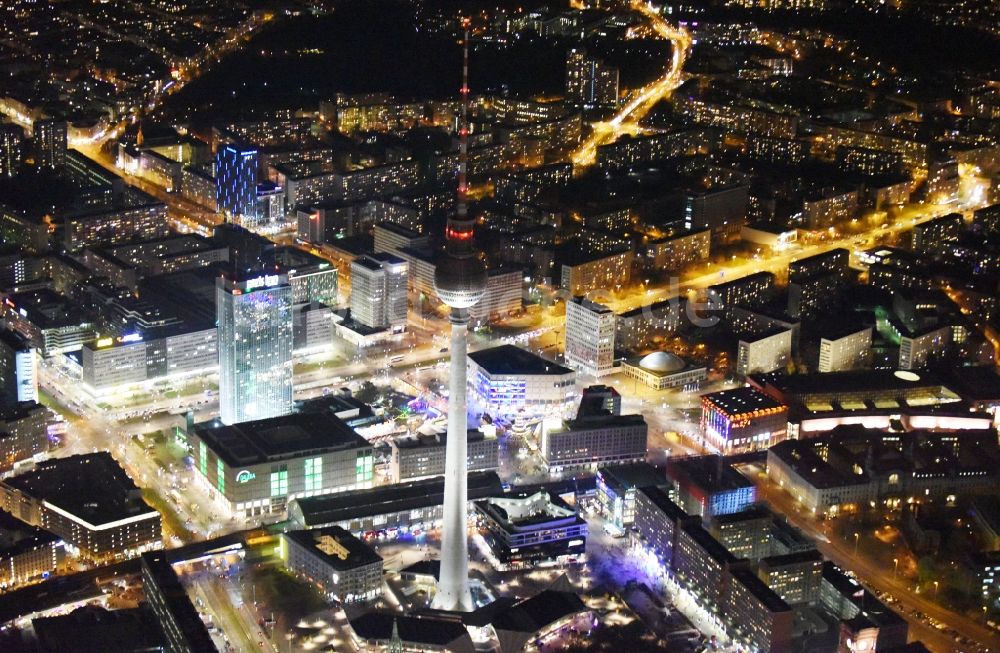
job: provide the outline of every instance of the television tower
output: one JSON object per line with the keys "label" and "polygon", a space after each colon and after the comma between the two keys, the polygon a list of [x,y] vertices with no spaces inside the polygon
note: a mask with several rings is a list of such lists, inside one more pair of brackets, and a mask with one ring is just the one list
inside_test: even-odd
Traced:
{"label": "television tower", "polygon": [[468,571],[469,564],[467,522],[467,334],[470,308],[480,300],[485,292],[487,278],[484,260],[474,243],[474,219],[469,219],[467,203],[468,128],[469,90],[468,83],[470,20],[464,18],[463,63],[459,133],[460,140],[456,212],[448,219],[445,234],[445,250],[436,265],[434,283],[438,298],[450,308],[451,333],[449,391],[440,573],[433,607],[442,610],[470,612],[473,608]]}

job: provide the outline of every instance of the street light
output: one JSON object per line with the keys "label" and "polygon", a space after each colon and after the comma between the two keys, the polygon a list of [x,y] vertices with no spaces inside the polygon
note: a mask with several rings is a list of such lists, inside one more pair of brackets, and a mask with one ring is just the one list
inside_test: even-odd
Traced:
{"label": "street light", "polygon": [[894,572],[893,577],[896,578],[897,574],[899,558],[895,558],[893,559],[894,565]]}
{"label": "street light", "polygon": [[854,551],[854,555],[856,558],[858,554],[858,550],[860,535],[860,533],[856,532],[854,533],[855,543]]}
{"label": "street light", "polygon": [[938,580],[933,582],[935,589],[935,598],[937,598],[938,594],[939,584]]}

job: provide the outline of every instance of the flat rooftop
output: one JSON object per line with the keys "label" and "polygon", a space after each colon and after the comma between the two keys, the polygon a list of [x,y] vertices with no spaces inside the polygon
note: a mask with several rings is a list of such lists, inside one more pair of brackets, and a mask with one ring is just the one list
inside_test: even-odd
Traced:
{"label": "flat rooftop", "polygon": [[738,416],[763,410],[775,410],[785,408],[785,406],[770,396],[750,387],[745,387],[732,390],[721,391],[702,395],[702,401],[709,403],[721,412],[730,417]]}
{"label": "flat rooftop", "polygon": [[329,413],[311,412],[299,413],[225,426],[214,422],[194,426],[195,434],[230,467],[238,467],[337,451],[364,448],[371,445],[340,419]]}
{"label": "flat rooftop", "polygon": [[729,565],[737,562],[737,558],[722,544],[711,535],[699,522],[693,521],[681,523],[681,530],[685,533],[693,540],[712,558],[721,565]]}
{"label": "flat rooftop", "polygon": [[668,475],[682,485],[695,486],[709,494],[753,487],[753,482],[748,479],[730,466],[721,456],[710,455],[681,458],[670,461],[667,468]]}
{"label": "flat rooftop", "polygon": [[851,475],[841,473],[820,457],[816,451],[813,444],[808,441],[786,440],[775,445],[769,449],[769,456],[774,456],[780,460],[811,486],[822,489],[869,483],[870,479],[867,474]]}
{"label": "flat rooftop", "polygon": [[782,555],[770,556],[761,559],[760,563],[767,566],[771,569],[786,566],[814,562],[822,564],[824,560],[823,555],[818,551],[814,549],[812,550],[794,552]]}
{"label": "flat rooftop", "polygon": [[673,521],[677,522],[689,516],[686,512],[670,499],[666,491],[662,488],[658,486],[646,486],[637,490],[644,495],[662,512]]}
{"label": "flat rooftop", "polygon": [[477,501],[475,505],[477,509],[495,521],[505,532],[518,532],[535,530],[570,524],[585,524],[584,520],[562,499],[545,491],[537,491],[532,493],[524,493],[518,492],[499,497],[494,497]]}
{"label": "flat rooftop", "polygon": [[139,489],[108,452],[98,452],[42,461],[31,471],[6,479],[1,483],[18,490],[29,496],[42,500],[96,527],[113,522],[141,515],[159,515],[141,497]]}
{"label": "flat rooftop", "polygon": [[541,357],[524,349],[511,345],[500,346],[469,353],[468,357],[478,365],[492,375],[559,375],[572,374],[573,370]]}
{"label": "flat rooftop", "polygon": [[849,392],[902,391],[942,387],[942,382],[937,376],[925,371],[902,373],[893,370],[868,369],[852,371],[788,375],[779,372],[749,376],[751,386],[763,388],[772,387],[784,394],[801,397],[812,394],[825,394],[841,392]]}
{"label": "flat rooftop", "polygon": [[734,580],[742,585],[763,605],[772,613],[791,611],[791,607],[763,582],[757,576],[753,571],[748,568],[734,568],[729,571]]}
{"label": "flat rooftop", "polygon": [[[174,623],[190,650],[206,653],[214,653],[218,650],[209,634],[205,625],[195,608],[172,566],[168,561],[165,551],[147,552],[141,557],[144,581],[151,581],[162,597],[163,601],[173,618]],[[146,588],[147,597],[151,592],[152,588]]]}
{"label": "flat rooftop", "polygon": [[757,520],[771,520],[773,516],[771,512],[766,508],[762,506],[753,506],[744,510],[720,515],[715,515],[711,518],[713,523],[721,525],[738,523]]}
{"label": "flat rooftop", "polygon": [[660,470],[645,462],[605,466],[598,469],[598,475],[603,478],[605,483],[619,491],[650,486],[664,486],[668,485],[665,474]]}
{"label": "flat rooftop", "polygon": [[338,526],[332,526],[319,529],[287,531],[283,535],[322,559],[331,568],[340,571],[346,571],[381,562],[382,558],[372,549],[348,531]]}
{"label": "flat rooftop", "polygon": [[[296,499],[297,509],[306,525],[311,527],[378,515],[385,515],[443,504],[444,488],[444,476],[438,476],[428,479],[348,492]],[[468,476],[468,499],[474,500],[503,494],[500,478],[494,471],[484,472],[470,472]]]}

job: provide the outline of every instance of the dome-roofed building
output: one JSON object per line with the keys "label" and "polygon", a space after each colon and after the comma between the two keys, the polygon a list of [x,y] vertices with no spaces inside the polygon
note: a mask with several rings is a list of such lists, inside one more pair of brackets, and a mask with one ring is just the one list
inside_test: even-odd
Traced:
{"label": "dome-roofed building", "polygon": [[683,359],[670,352],[658,351],[649,354],[641,358],[638,362],[639,366],[648,371],[663,373],[673,373],[681,371],[687,367],[687,363]]}
{"label": "dome-roofed building", "polygon": [[622,369],[627,376],[641,382],[654,389],[662,389],[700,384],[706,377],[707,371],[705,367],[693,364],[668,351],[657,351],[641,357],[634,357],[623,362]]}

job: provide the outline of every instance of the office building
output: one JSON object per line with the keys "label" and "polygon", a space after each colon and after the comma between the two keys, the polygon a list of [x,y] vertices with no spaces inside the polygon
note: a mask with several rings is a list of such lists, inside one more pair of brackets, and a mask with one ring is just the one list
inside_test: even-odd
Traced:
{"label": "office building", "polygon": [[560,287],[574,296],[584,295],[595,290],[615,291],[629,283],[634,255],[631,249],[613,252],[583,250],[579,248],[560,252]]}
{"label": "office building", "polygon": [[131,608],[121,608],[110,610],[94,602],[76,607],[71,603],[69,613],[43,617],[36,616],[29,621],[38,647],[32,649],[33,653],[77,653],[114,650],[118,653],[142,653],[166,651],[166,643],[162,630],[153,611],[147,605]]}
{"label": "office building", "polygon": [[694,264],[709,259],[711,231],[707,229],[684,232],[656,240],[651,240],[645,244],[645,255],[639,258],[637,262],[641,267],[651,271],[659,271],[666,270],[681,271]]}
{"label": "office building", "polygon": [[[398,437],[391,440],[390,469],[390,477],[397,483],[440,475],[444,473],[444,455],[447,437],[444,431],[426,435],[420,432],[411,437]],[[478,430],[468,430],[467,443],[468,471],[497,471],[499,464],[499,445],[496,435],[496,429],[485,426]]]}
{"label": "office building", "polygon": [[696,231],[709,230],[715,235],[726,236],[739,233],[746,221],[749,193],[747,185],[720,185],[707,189],[699,187],[687,189],[683,192],[682,200],[683,228],[687,231]]}
{"label": "office building", "polygon": [[[298,528],[311,529],[339,525],[357,536],[373,537],[379,534],[392,537],[400,533],[417,533],[440,527],[443,511],[444,489],[444,476],[321,496],[297,498],[289,503],[289,521]],[[495,472],[470,472],[468,476],[468,501],[503,495],[503,489],[499,478]]]}
{"label": "office building", "polygon": [[697,520],[684,520],[679,525],[671,566],[673,572],[678,581],[700,600],[703,606],[710,611],[718,613],[723,609],[723,600],[727,594],[728,573],[727,568],[737,562],[737,558],[727,551],[725,547],[712,537]]}
{"label": "office building", "polygon": [[292,410],[292,360],[293,338],[292,291],[286,275],[274,274],[242,280],[219,277],[216,283],[216,304],[218,327],[220,420],[227,424],[285,415]]}
{"label": "office building", "polygon": [[475,502],[476,515],[493,558],[492,562],[499,569],[514,569],[536,567],[543,564],[577,560],[584,555],[588,525],[563,499],[544,490],[532,492],[516,492]]}
{"label": "office building", "polygon": [[0,481],[0,494],[4,509],[23,521],[56,534],[87,558],[97,560],[121,558],[161,546],[161,515],[145,503],[138,488],[108,452],[99,452],[41,461],[30,471]]}
{"label": "office building", "polygon": [[397,254],[401,249],[427,249],[429,245],[429,237],[418,230],[390,222],[378,222],[373,225],[373,252]]}
{"label": "office building", "polygon": [[982,543],[982,548],[989,550],[1000,550],[1000,497],[981,496],[973,498],[968,511]]}
{"label": "office building", "polygon": [[229,256],[228,248],[221,243],[214,242],[196,234],[182,234],[162,238],[107,247],[86,248],[82,253],[84,264],[96,274],[108,277],[114,284],[136,290],[141,278],[208,266],[214,263],[227,261]]}
{"label": "office building", "polygon": [[5,512],[0,511],[0,588],[12,589],[22,584],[45,577],[53,573],[63,565],[66,555],[65,545],[60,537],[52,533],[21,522]]}
{"label": "office building", "polygon": [[63,219],[63,245],[69,252],[76,252],[90,246],[104,246],[140,240],[151,240],[169,236],[166,205],[148,196],[143,195],[133,201],[106,207],[91,208],[65,215]]}
{"label": "office building", "polygon": [[0,410],[0,472],[6,471],[24,462],[32,460],[48,452],[52,444],[49,437],[50,425],[55,423],[54,415],[47,407],[35,402],[19,404]]}
{"label": "office building", "polygon": [[0,123],[0,177],[12,177],[16,175],[21,164],[22,146],[24,133],[20,126],[12,123]]}
{"label": "office building", "polygon": [[[825,433],[837,425],[862,424],[871,428],[891,429],[893,420],[897,420],[906,428],[960,430],[990,428],[990,415],[982,412],[971,412],[958,393],[949,386],[954,381],[957,388],[961,388],[957,380],[949,379],[947,385],[941,377],[926,371],[916,372],[901,370],[856,370],[854,371],[790,375],[774,373],[747,377],[749,384],[789,407],[788,419],[789,437],[804,438],[816,433]],[[969,390],[961,389],[963,397]]]}
{"label": "office building", "polygon": [[868,651],[896,650],[896,647],[905,647],[908,637],[908,622],[884,604],[857,581],[831,562],[824,561],[820,593],[821,605],[842,620],[838,653],[851,653],[847,645],[848,640],[863,643]]}
{"label": "office building", "polygon": [[567,365],[585,374],[601,376],[615,372],[614,359],[615,314],[608,307],[589,300],[582,296],[577,296],[566,302],[565,339],[565,360]]}
{"label": "office building", "polygon": [[677,502],[686,513],[700,517],[705,520],[715,516],[734,513],[745,510],[756,501],[756,485],[726,463],[722,456],[714,455],[669,460],[666,471],[667,477],[672,483]]}
{"label": "office building", "polygon": [[603,515],[617,534],[623,535],[634,522],[636,513],[636,498],[640,488],[660,486],[665,488],[668,484],[662,473],[647,463],[636,463],[606,466],[598,469],[596,483],[597,498]]}
{"label": "office building", "polygon": [[873,495],[871,479],[865,474],[844,473],[829,465],[817,449],[815,441],[798,441],[788,440],[768,450],[768,475],[770,479],[802,503],[805,508],[817,514],[827,514],[834,516],[842,512],[853,512],[866,503]]}
{"label": "office building", "polygon": [[503,345],[468,353],[468,370],[470,405],[479,412],[506,419],[511,419],[522,412],[528,415],[561,415],[568,409],[575,391],[576,372],[514,345]]}
{"label": "office building", "polygon": [[975,578],[978,597],[982,606],[993,606],[1000,591],[1000,551],[988,551],[971,554],[969,562],[969,566]]}
{"label": "office building", "polygon": [[77,304],[48,288],[43,288],[36,290],[13,293],[7,296],[1,310],[7,327],[23,336],[44,357],[79,350],[84,343],[93,340],[97,334],[93,324]]}
{"label": "office building", "polygon": [[791,605],[799,605],[804,604],[813,605],[819,602],[823,568],[823,556],[816,549],[799,552],[765,557],[760,560],[758,566],[758,577],[787,603]]}
{"label": "office building", "polygon": [[255,211],[251,220],[244,220],[258,228],[262,227],[272,229],[281,228],[284,224],[286,215],[285,204],[285,193],[283,187],[270,181],[264,181],[257,184],[255,191]]}
{"label": "office building", "polygon": [[327,598],[344,603],[368,602],[380,597],[382,586],[383,560],[375,551],[343,528],[334,526],[321,529],[288,531],[281,534],[279,554],[285,567],[290,571],[317,585]]}
{"label": "office building", "polygon": [[759,333],[743,336],[739,339],[736,372],[743,376],[756,373],[764,373],[784,369],[792,359],[792,351],[793,333],[791,329],[784,329],[779,327]]}
{"label": "office building", "polygon": [[287,274],[292,290],[292,303],[298,305],[308,303],[336,306],[338,302],[338,270],[325,259],[292,246],[283,246],[274,248],[273,255],[274,262],[280,271]]}
{"label": "office building", "polygon": [[5,329],[0,329],[0,407],[10,407],[22,402],[38,402],[37,351],[20,333]]}
{"label": "office building", "polygon": [[729,570],[729,580],[721,613],[732,628],[734,639],[745,642],[754,650],[764,653],[787,653],[791,651],[792,628],[794,615],[790,606],[756,576],[748,567],[736,567]]}
{"label": "office building", "polygon": [[793,282],[828,274],[835,274],[843,278],[847,276],[849,269],[850,251],[843,248],[836,248],[823,253],[793,261],[788,264],[788,279]]}
{"label": "office building", "polygon": [[845,276],[838,273],[828,273],[811,276],[797,281],[790,281],[788,287],[788,296],[787,311],[788,315],[794,318],[816,318],[823,314],[833,314],[839,306],[844,296],[844,292],[849,286],[846,281]]}
{"label": "office building", "polygon": [[353,650],[362,651],[393,651],[409,653],[475,653],[476,649],[468,629],[462,622],[450,618],[427,615],[415,615],[395,612],[367,611],[348,619],[348,630]]}
{"label": "office building", "polygon": [[653,345],[655,340],[674,333],[680,328],[687,304],[679,296],[630,310],[616,315],[616,332],[615,341],[618,348],[625,350],[643,349]]}
{"label": "office building", "polygon": [[[992,429],[936,432],[926,431],[893,432],[866,428],[860,425],[841,425],[823,435],[803,440],[787,440],[768,450],[768,476],[815,514],[834,516],[842,512],[854,512],[873,502],[889,508],[897,508],[906,503],[956,502],[961,498],[987,493],[994,487],[999,476],[1000,454]],[[892,458],[892,467],[880,465],[879,461]],[[932,466],[927,467],[926,460],[933,460]]]}
{"label": "office building", "polygon": [[822,373],[848,371],[867,367],[871,357],[872,337],[873,328],[869,326],[861,327],[852,326],[848,328],[828,330],[821,335],[817,371]]}
{"label": "office building", "polygon": [[583,468],[595,469],[601,465],[619,463],[642,462],[646,457],[648,428],[644,417],[640,414],[621,415],[621,399],[616,390],[606,386],[592,386],[585,389],[575,419],[563,420],[555,415],[543,420],[540,447],[540,454],[550,473]]}
{"label": "office building", "polygon": [[708,522],[707,528],[714,538],[722,544],[735,556],[742,559],[758,560],[770,554],[771,525],[773,517],[767,509],[759,506],[753,506],[744,510],[730,513],[713,515]]}
{"label": "office building", "polygon": [[65,121],[49,119],[34,120],[33,132],[36,167],[40,169],[59,170],[65,166],[68,143],[68,126]]}
{"label": "office building", "polygon": [[788,420],[788,408],[771,397],[752,388],[744,387],[736,389],[702,395],[702,408],[701,427],[709,443],[725,454],[764,450],[785,439]]}
{"label": "office building", "polygon": [[387,329],[394,333],[405,331],[407,314],[407,291],[408,263],[403,259],[389,253],[377,253],[370,255],[366,255],[354,260],[351,265],[351,319],[361,325],[374,329]]}
{"label": "office building", "polygon": [[733,310],[737,307],[758,307],[764,304],[770,297],[774,288],[775,276],[768,272],[760,272],[726,282],[710,286],[707,290],[706,296],[710,308],[719,312],[728,320],[732,320]]}
{"label": "office building", "polygon": [[587,55],[583,48],[577,47],[567,52],[566,71],[566,98],[568,103],[587,108],[613,108],[617,106],[619,86],[619,72],[617,68],[608,65],[601,60]]}
{"label": "office building", "polygon": [[254,224],[257,213],[257,194],[259,161],[257,148],[229,143],[219,147],[216,153],[215,166],[216,198],[216,208],[237,223],[243,225]]}
{"label": "office building", "polygon": [[205,623],[192,603],[171,564],[166,553],[161,550],[144,554],[141,561],[141,575],[144,594],[149,605],[156,617],[167,644],[166,650],[172,653],[219,653],[207,629]]}
{"label": "office building", "polygon": [[899,351],[898,368],[902,370],[922,369],[932,360],[941,357],[953,341],[954,333],[952,326],[946,324],[942,326],[936,326],[924,329],[914,330],[903,329],[899,336]]}
{"label": "office building", "polygon": [[227,425],[212,423],[197,425],[187,437],[196,468],[209,486],[233,515],[244,520],[265,520],[285,513],[288,501],[297,498],[369,488],[373,480],[373,449],[364,438],[331,413],[294,413],[294,414]]}
{"label": "office building", "polygon": [[705,366],[688,362],[672,353],[663,351],[657,351],[641,357],[635,357],[622,362],[622,369],[626,377],[631,378],[653,389],[660,390],[677,387],[688,389],[696,389],[707,376],[707,370]]}
{"label": "office building", "polygon": [[633,526],[640,540],[655,557],[661,567],[671,568],[679,527],[689,516],[675,503],[670,499],[667,491],[658,486],[648,486],[637,489],[635,497],[635,513]]}
{"label": "office building", "polygon": [[471,322],[478,323],[493,321],[519,313],[523,307],[523,286],[524,272],[520,269],[508,267],[495,267],[487,270],[487,281],[485,293],[479,301],[469,309]]}

